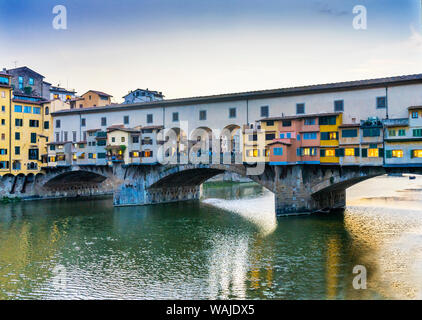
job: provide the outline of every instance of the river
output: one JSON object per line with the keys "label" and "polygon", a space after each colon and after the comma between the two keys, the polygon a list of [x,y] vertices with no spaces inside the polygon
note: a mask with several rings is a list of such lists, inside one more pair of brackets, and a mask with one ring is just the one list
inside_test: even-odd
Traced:
{"label": "river", "polygon": [[[204,187],[204,200],[197,202],[175,203],[149,206],[113,208],[111,199],[34,201],[0,205],[0,299],[265,299],[422,299],[422,176],[410,181],[407,177],[388,177],[384,176],[366,181],[347,190],[348,205],[344,211],[328,214],[276,218],[274,214],[274,195],[256,184],[226,184],[221,186],[211,185]],[[353,268],[358,265],[365,266],[367,273],[367,289],[354,289],[353,284]]]}

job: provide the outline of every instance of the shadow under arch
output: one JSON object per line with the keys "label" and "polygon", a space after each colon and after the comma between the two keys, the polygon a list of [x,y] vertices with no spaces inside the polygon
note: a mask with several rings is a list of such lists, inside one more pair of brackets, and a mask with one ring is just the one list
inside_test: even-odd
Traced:
{"label": "shadow under arch", "polygon": [[83,184],[98,184],[104,182],[108,177],[93,172],[82,170],[78,170],[76,171],[71,171],[62,173],[50,179],[46,182],[44,184],[45,187],[50,188],[55,187],[59,187],[64,185]]}

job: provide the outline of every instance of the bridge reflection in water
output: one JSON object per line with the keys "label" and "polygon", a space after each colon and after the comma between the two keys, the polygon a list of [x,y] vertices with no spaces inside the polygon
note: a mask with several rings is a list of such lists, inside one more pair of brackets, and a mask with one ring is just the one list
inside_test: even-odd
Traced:
{"label": "bridge reflection in water", "polygon": [[[422,189],[420,177],[411,182],[406,178],[377,178],[364,182],[373,189],[381,184],[387,189],[406,179],[405,188],[414,190],[397,193],[409,201],[409,196],[415,204],[411,209],[389,209],[354,205],[346,209],[345,214],[319,215],[307,217],[274,218],[271,203],[272,194],[259,187],[248,185],[242,187],[204,188],[204,202],[173,203],[154,206],[113,208],[111,200],[31,202],[3,206],[0,221],[0,298],[131,298],[135,299],[172,298],[181,299],[236,298],[305,299],[350,299],[420,297],[421,272],[419,268],[422,249],[420,210],[414,209],[422,200],[415,195],[417,189]],[[356,290],[352,288],[353,267],[358,264],[368,268],[368,290]],[[67,288],[57,288],[53,281],[53,269],[57,266],[65,266]],[[237,194],[246,199],[224,199],[220,202],[216,198],[228,194]]]}

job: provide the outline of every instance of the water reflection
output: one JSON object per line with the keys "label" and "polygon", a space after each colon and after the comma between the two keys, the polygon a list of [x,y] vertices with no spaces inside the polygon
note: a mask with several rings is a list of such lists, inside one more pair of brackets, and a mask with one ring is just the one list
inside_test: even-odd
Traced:
{"label": "water reflection", "polygon": [[[111,199],[66,201],[29,202],[0,206],[0,299],[23,298],[50,299],[60,298],[75,299],[231,299],[336,299],[421,298],[422,234],[421,205],[422,199],[416,189],[420,188],[421,179],[391,178],[380,177],[363,183],[348,191],[351,204],[344,213],[276,219],[274,213],[274,196],[257,185],[230,186],[205,188],[205,199],[201,202],[194,202],[127,208],[113,208]],[[355,290],[352,286],[354,265],[365,265],[368,270],[368,290]],[[56,286],[54,269],[61,266],[65,269],[65,287]],[[397,197],[392,202],[377,199],[384,195]],[[385,188],[379,192],[381,183]]]}

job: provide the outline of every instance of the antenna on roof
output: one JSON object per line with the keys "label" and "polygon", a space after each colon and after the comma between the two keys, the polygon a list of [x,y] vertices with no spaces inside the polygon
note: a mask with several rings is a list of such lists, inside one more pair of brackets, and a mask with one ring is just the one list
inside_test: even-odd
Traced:
{"label": "antenna on roof", "polygon": [[17,65],[18,60],[16,60],[14,61],[13,62],[16,69]]}

